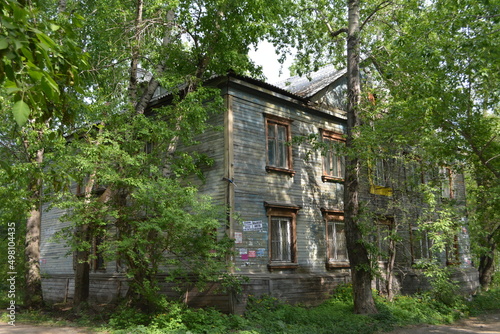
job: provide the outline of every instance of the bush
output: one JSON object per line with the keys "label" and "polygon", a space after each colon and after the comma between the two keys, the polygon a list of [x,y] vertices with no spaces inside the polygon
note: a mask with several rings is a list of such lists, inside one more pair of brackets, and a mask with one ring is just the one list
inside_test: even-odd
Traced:
{"label": "bush", "polygon": [[124,329],[141,325],[148,325],[150,321],[150,316],[141,312],[140,310],[133,308],[121,307],[110,317],[109,324],[112,328],[119,329]]}
{"label": "bush", "polygon": [[496,287],[475,296],[473,298],[469,306],[471,313],[475,315],[483,311],[487,311],[498,310],[500,309],[500,287]]}

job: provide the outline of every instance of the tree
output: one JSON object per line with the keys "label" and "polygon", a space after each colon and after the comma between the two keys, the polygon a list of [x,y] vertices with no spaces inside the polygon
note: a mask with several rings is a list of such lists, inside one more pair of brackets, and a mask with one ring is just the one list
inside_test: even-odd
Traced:
{"label": "tree", "polygon": [[[15,132],[17,137],[7,139],[9,145],[19,145],[22,149],[21,160],[12,162],[16,164],[25,164],[29,172],[23,177],[27,178],[26,186],[28,190],[27,198],[30,207],[27,213],[26,232],[26,247],[25,252],[27,265],[26,270],[25,306],[34,307],[42,303],[41,282],[39,266],[39,252],[42,192],[44,153],[53,140],[60,138],[60,132],[55,131],[61,124],[65,124],[72,118],[67,106],[66,94],[76,88],[78,66],[84,65],[84,57],[71,38],[72,29],[79,25],[79,17],[72,15],[71,20],[57,19],[44,13],[44,8],[40,8],[36,4],[5,0],[0,2],[0,12],[2,23],[0,27],[2,34],[0,38],[0,83],[3,97],[11,112],[10,123],[16,122],[17,130],[9,129],[7,133]],[[12,166],[5,166],[7,170]]]}
{"label": "tree", "polygon": [[[274,40],[280,49],[285,51],[288,45],[294,45],[298,50],[294,68],[297,73],[302,74],[328,63],[341,64],[347,67],[347,86],[346,169],[344,188],[344,210],[346,226],[346,236],[353,286],[354,312],[364,314],[377,313],[372,294],[371,285],[373,274],[372,266],[362,231],[359,197],[359,188],[362,153],[365,149],[360,149],[359,141],[360,131],[360,115],[362,108],[362,99],[360,73],[361,47],[370,36],[362,31],[374,14],[386,6],[386,2],[375,5],[370,2],[362,2],[355,0],[350,0],[346,2],[316,1],[303,0],[296,8],[301,14],[288,21],[283,27],[289,37],[282,40]],[[340,37],[346,34],[345,45]],[[364,19],[360,19],[361,11],[364,15]]]}
{"label": "tree", "polygon": [[[377,313],[371,290],[372,275],[371,270],[371,265],[366,248],[363,243],[363,235],[358,224],[359,214],[359,191],[360,169],[359,156],[348,154],[346,158],[346,166],[344,192],[344,209],[347,247],[349,256],[353,286],[353,296],[355,308],[355,313],[366,314]],[[348,101],[347,106],[346,149],[350,150],[354,147],[360,126],[359,111],[361,96],[361,87],[359,67],[360,61],[360,27],[359,0],[348,0],[348,9],[347,50],[347,95]]]}
{"label": "tree", "polygon": [[485,289],[491,281],[496,245],[498,244],[500,229],[496,207],[498,197],[500,161],[499,156],[500,149],[498,135],[499,119],[498,115],[499,97],[498,85],[500,64],[498,60],[498,4],[493,2],[455,1],[408,2],[404,14],[393,16],[384,20],[385,30],[380,30],[371,57],[382,76],[391,98],[388,108],[388,118],[379,123],[390,121],[393,134],[401,139],[403,144],[419,147],[426,158],[442,165],[451,164],[467,166],[463,170],[471,175],[472,181],[469,202],[469,215],[473,241],[479,262],[480,282]]}
{"label": "tree", "polygon": [[[116,1],[102,1],[67,4],[90,16],[81,35],[81,42],[90,55],[91,68],[87,73],[92,113],[86,114],[85,122],[100,125],[83,127],[74,134],[72,143],[75,160],[67,169],[85,192],[79,199],[74,192],[66,202],[78,209],[71,220],[78,228],[79,233],[71,238],[70,242],[79,255],[75,283],[75,304],[86,300],[88,293],[88,263],[93,255],[89,253],[92,238],[107,236],[110,229],[118,233],[119,239],[111,237],[103,243],[103,248],[111,247],[127,265],[127,270],[133,280],[132,290],[137,295],[144,297],[148,308],[153,302],[151,291],[155,291],[159,254],[173,246],[165,242],[165,236],[176,234],[169,229],[177,221],[152,214],[145,214],[148,204],[146,200],[138,197],[144,187],[151,188],[154,183],[163,185],[162,189],[181,194],[183,188],[180,181],[189,172],[197,172],[197,166],[206,160],[200,155],[177,152],[179,145],[189,145],[196,134],[205,129],[208,114],[221,109],[220,91],[203,87],[203,81],[214,75],[226,74],[229,69],[242,73],[259,73],[247,56],[250,45],[272,31],[287,6],[282,3],[264,4],[259,1],[247,1],[236,4],[231,1],[181,1],[173,3],[137,0],[133,4]],[[179,197],[180,204],[174,201],[168,205],[160,200],[169,196],[163,192],[149,204],[158,206],[159,213],[174,210],[179,220],[183,220],[181,207],[192,212],[197,211],[182,204],[188,200]],[[154,94],[159,92],[170,99],[168,106],[151,111],[149,106]],[[155,154],[145,154],[145,146],[154,147]],[[145,244],[139,244],[136,235],[144,235]],[[168,245],[163,248],[154,249],[155,243]],[[139,258],[129,250],[146,255]],[[96,197],[100,185],[105,191]],[[200,254],[207,251],[207,247],[199,247]],[[137,242],[128,248],[121,244]]]}

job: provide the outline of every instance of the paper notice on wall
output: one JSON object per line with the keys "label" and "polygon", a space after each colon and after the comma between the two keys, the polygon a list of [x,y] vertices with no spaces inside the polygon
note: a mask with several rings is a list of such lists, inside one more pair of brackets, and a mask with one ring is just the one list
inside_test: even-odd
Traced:
{"label": "paper notice on wall", "polygon": [[255,258],[256,256],[256,251],[248,251],[248,257],[251,258]]}
{"label": "paper notice on wall", "polygon": [[262,221],[244,221],[243,224],[243,231],[256,231],[261,232],[263,228],[263,224]]}
{"label": "paper notice on wall", "polygon": [[235,243],[237,244],[241,244],[242,242],[242,232],[234,232]]}

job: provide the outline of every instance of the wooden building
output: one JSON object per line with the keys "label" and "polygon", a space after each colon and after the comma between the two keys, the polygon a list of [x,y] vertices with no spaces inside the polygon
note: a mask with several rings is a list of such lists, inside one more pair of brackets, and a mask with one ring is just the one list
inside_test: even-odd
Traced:
{"label": "wooden building", "polygon": [[[220,88],[226,104],[225,112],[212,117],[210,123],[224,126],[222,131],[212,130],[204,134],[200,144],[187,148],[206,154],[215,162],[204,171],[206,180],[200,187],[201,191],[230,208],[226,230],[222,227],[220,233],[228,233],[235,241],[236,255],[233,260],[238,274],[251,278],[243,287],[243,294],[235,296],[193,292],[187,299],[193,305],[215,305],[224,311],[243,312],[247,296],[267,294],[292,303],[316,304],[329,296],[338,284],[350,281],[349,264],[345,243],[343,216],[343,180],[344,160],[335,150],[343,145],[346,119],[343,102],[346,88],[345,72],[326,67],[312,76],[312,80],[305,78],[292,78],[278,87],[258,80],[233,74],[212,79],[209,83]],[[73,284],[73,261],[61,244],[54,243],[50,237],[62,225],[57,221],[61,213],[51,209],[43,218],[41,250],[44,298],[49,301],[71,300]],[[429,256],[427,239],[412,240],[412,226],[406,225],[401,230],[406,241],[400,245],[398,259],[407,274],[399,280],[399,289],[410,292],[425,288],[425,283],[418,274],[407,270],[416,259]],[[91,298],[101,302],[110,302],[127,291],[127,281],[116,264],[108,264],[104,269],[95,264],[91,276]],[[467,288],[473,291],[477,286],[477,272],[469,263],[467,231],[464,223],[464,232],[453,251],[459,268],[457,279],[467,283]],[[369,202],[374,211],[387,207],[393,190],[390,186],[378,184],[366,174],[362,197]],[[377,231],[382,249],[384,231],[399,214],[385,210],[380,216]],[[464,199],[463,177],[454,175],[448,191],[458,198]],[[312,137],[330,146],[326,151],[316,150],[311,142],[299,139]],[[159,92],[152,107],[164,104],[164,98]],[[165,293],[170,290],[165,284]]]}

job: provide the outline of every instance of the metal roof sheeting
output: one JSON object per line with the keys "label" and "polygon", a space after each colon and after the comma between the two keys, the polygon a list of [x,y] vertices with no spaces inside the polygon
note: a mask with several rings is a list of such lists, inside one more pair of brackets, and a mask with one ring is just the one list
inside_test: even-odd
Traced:
{"label": "metal roof sheeting", "polygon": [[278,87],[304,98],[309,98],[313,96],[321,90],[345,75],[347,71],[346,69],[340,70],[336,70],[333,65],[327,65],[319,70],[311,73],[305,76],[295,76],[274,84]]}

